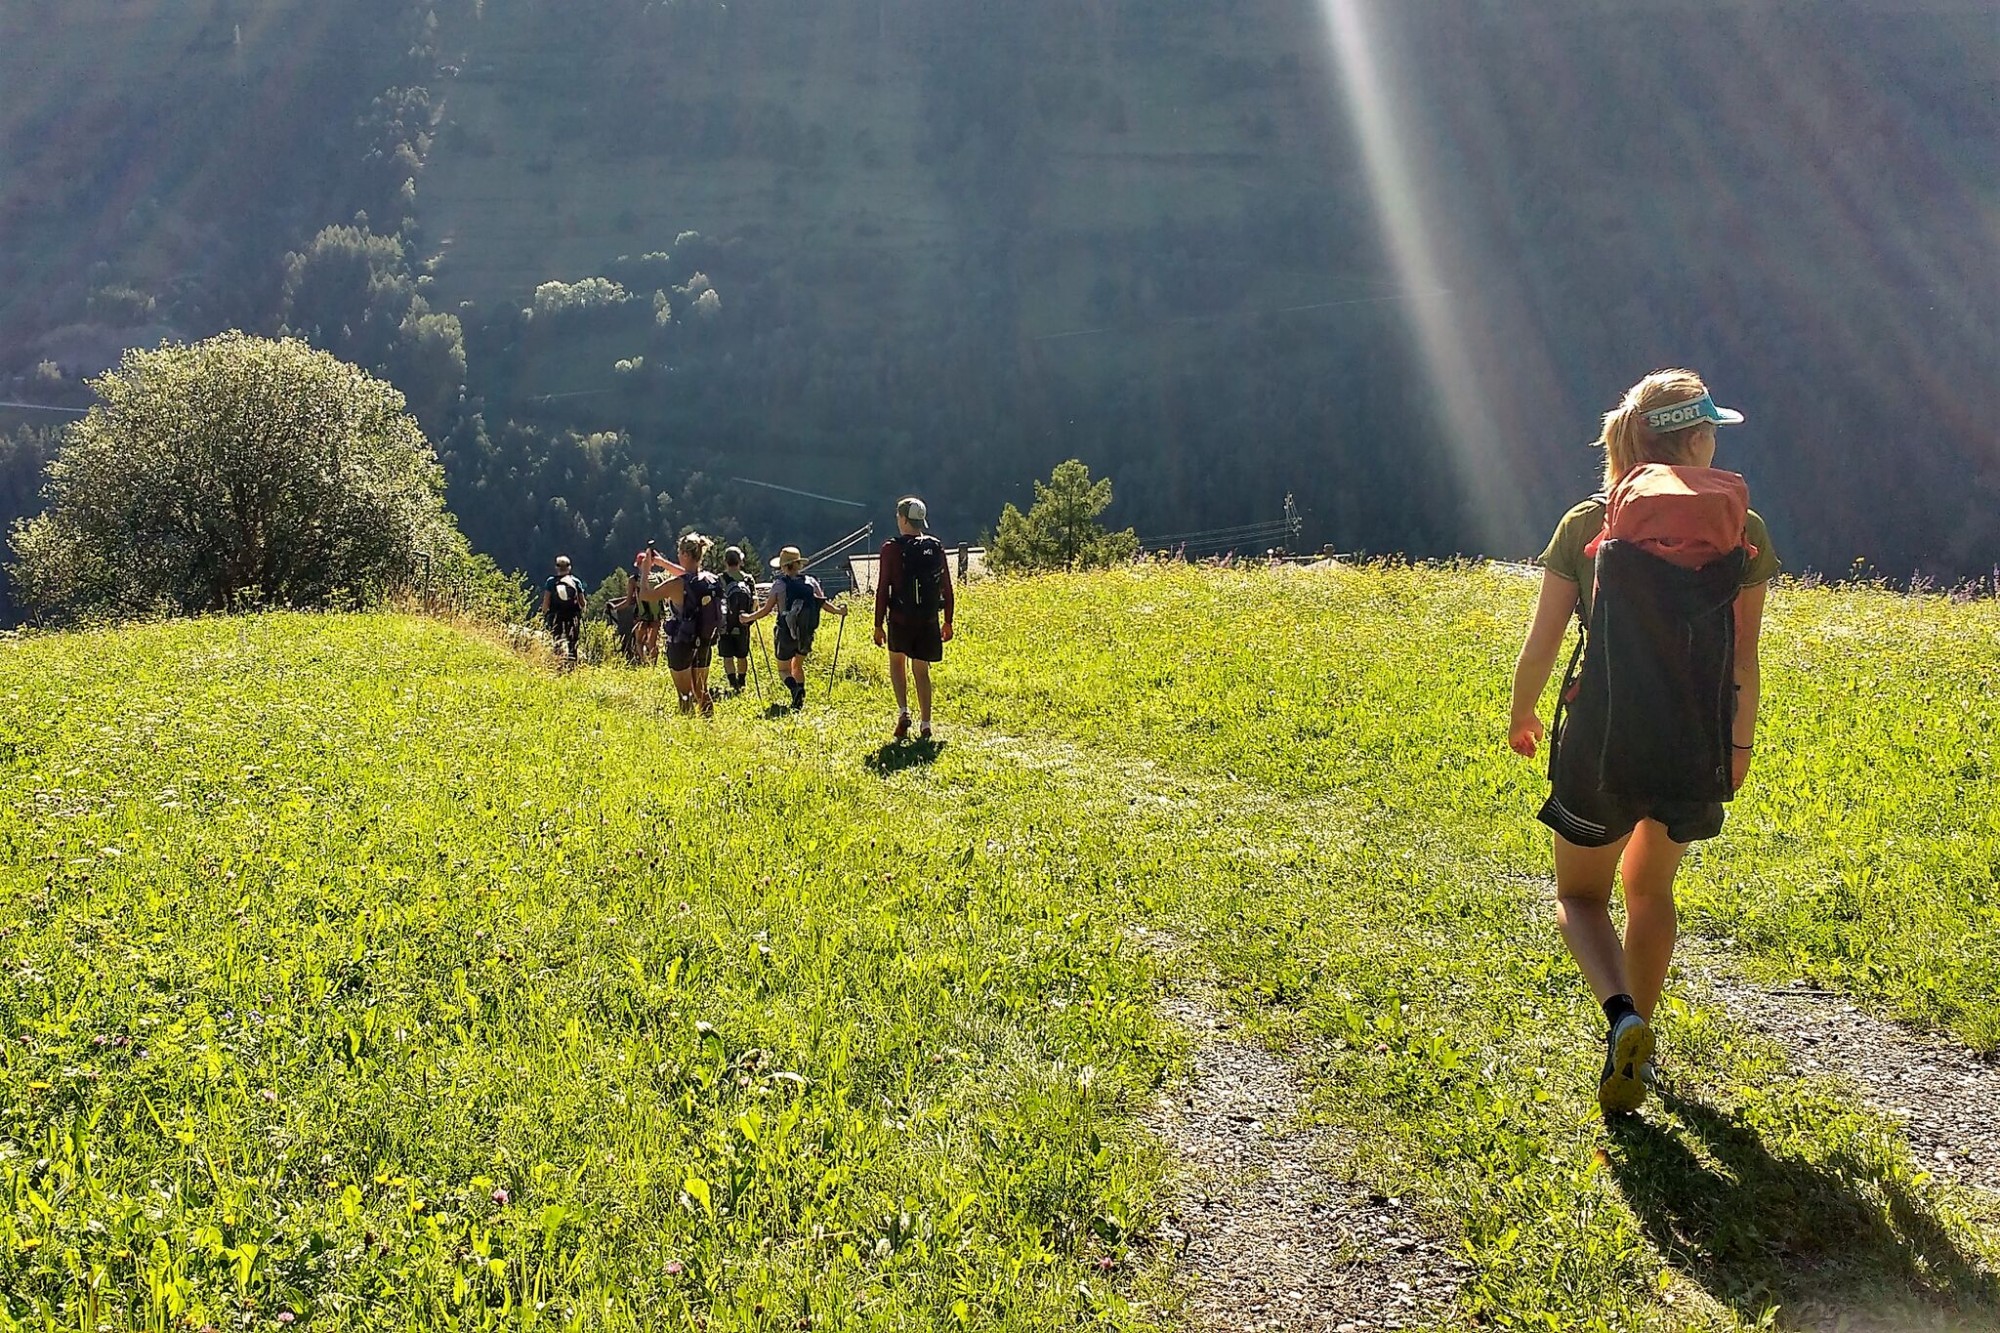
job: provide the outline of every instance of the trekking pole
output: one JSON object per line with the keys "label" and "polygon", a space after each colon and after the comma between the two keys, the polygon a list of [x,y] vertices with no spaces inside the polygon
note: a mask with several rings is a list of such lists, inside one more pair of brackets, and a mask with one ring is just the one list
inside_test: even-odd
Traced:
{"label": "trekking pole", "polygon": [[839,617],[840,623],[836,637],[836,649],[829,672],[827,695],[827,702],[831,702],[831,695],[837,676],[837,671],[841,648],[847,616],[844,614]]}
{"label": "trekking pole", "polygon": [[751,669],[750,673],[757,693],[760,707],[765,706],[765,697],[761,685],[761,680],[756,665],[756,657],[753,653],[748,659]]}
{"label": "trekking pole", "polygon": [[757,639],[759,647],[765,656],[766,664],[766,674],[776,676],[776,669],[769,656],[769,649],[762,631],[760,623],[757,628]]}

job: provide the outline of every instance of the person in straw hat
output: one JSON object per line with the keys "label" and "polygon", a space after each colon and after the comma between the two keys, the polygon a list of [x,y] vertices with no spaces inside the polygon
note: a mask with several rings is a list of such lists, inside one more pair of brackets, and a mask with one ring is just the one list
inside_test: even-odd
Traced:
{"label": "person in straw hat", "polygon": [[755,612],[739,617],[745,627],[773,614],[778,618],[774,634],[775,651],[794,711],[802,710],[805,698],[805,662],[810,655],[823,607],[844,618],[848,609],[845,602],[830,599],[817,579],[804,572],[804,557],[798,547],[786,545],[771,563],[777,572],[762,603]]}

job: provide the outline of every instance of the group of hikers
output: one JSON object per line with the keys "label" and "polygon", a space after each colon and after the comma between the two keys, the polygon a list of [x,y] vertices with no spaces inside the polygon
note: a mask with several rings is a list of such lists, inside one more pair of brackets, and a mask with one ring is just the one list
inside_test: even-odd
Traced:
{"label": "group of hikers", "polygon": [[[713,714],[710,672],[719,655],[729,694],[740,695],[751,683],[755,667],[751,654],[753,625],[771,617],[777,668],[794,712],[806,702],[806,669],[824,613],[846,618],[848,602],[829,596],[796,546],[785,546],[771,562],[774,577],[761,589],[738,546],[725,549],[720,573],[704,568],[714,541],[694,531],[681,538],[671,559],[650,542],[637,554],[625,591],[605,609],[634,663],[651,666],[664,654],[684,713]],[[952,637],[955,596],[946,549],[928,530],[928,508],[920,498],[906,497],[896,505],[898,533],[881,547],[875,588],[874,643],[888,650],[891,682],[898,708],[893,738],[931,740],[933,691],[930,669]],[[560,654],[575,661],[588,598],[566,554],[544,585],[540,611]],[[913,680],[918,712],[913,722],[908,694]]]}
{"label": "group of hikers", "polygon": [[[1742,414],[1716,406],[1699,375],[1667,369],[1644,377],[1602,421],[1603,489],[1564,515],[1542,555],[1539,599],[1514,671],[1508,744],[1525,758],[1547,743],[1550,791],[1537,816],[1552,832],[1557,922],[1570,952],[1604,1012],[1606,1031],[1597,1100],[1607,1114],[1635,1111],[1657,1080],[1653,1018],[1678,935],[1673,885],[1689,844],[1719,835],[1725,811],[1750,769],[1760,702],[1759,643],[1767,584],[1780,568],[1767,528],[1750,506],[1743,477],[1714,467],[1718,426],[1742,423]],[[637,612],[641,649],[649,661],[663,632],[683,710],[710,710],[707,676],[711,651],[720,651],[732,691],[744,688],[751,624],[775,615],[777,649],[794,710],[804,704],[804,669],[822,608],[846,615],[804,571],[798,548],[787,547],[774,562],[779,572],[761,602],[733,547],[720,577],[701,571],[707,540],[684,538],[675,564],[647,547],[626,598]],[[910,733],[904,666],[915,673],[923,736],[931,735],[930,667],[952,635],[953,592],[943,548],[928,533],[923,502],[911,498],[898,504],[899,535],[883,546],[875,602],[876,644],[888,646],[898,709],[897,739]],[[1537,712],[1572,617],[1582,631],[1547,727]],[[1621,878],[1627,913],[1623,937],[1610,914],[1611,896]],[[571,584],[578,609],[554,624],[574,645],[582,588]],[[553,591],[567,575],[566,563],[544,602],[554,614],[568,604]]]}

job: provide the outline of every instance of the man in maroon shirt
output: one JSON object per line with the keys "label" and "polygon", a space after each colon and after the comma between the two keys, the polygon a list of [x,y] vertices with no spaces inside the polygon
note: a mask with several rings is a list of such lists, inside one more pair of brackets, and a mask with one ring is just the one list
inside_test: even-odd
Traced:
{"label": "man in maroon shirt", "polygon": [[931,738],[932,687],[929,664],[943,660],[943,645],[953,637],[954,592],[944,547],[927,532],[927,508],[922,500],[909,496],[897,504],[899,535],[882,545],[877,574],[874,641],[889,650],[890,675],[899,713],[894,735],[899,742],[909,737],[911,725],[905,664],[914,673],[920,718],[919,737],[926,741]]}

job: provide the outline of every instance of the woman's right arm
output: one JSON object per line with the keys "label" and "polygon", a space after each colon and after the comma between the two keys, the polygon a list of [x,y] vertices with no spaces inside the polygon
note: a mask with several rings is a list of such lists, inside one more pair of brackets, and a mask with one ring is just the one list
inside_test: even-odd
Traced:
{"label": "woman's right arm", "polygon": [[1544,570],[1540,594],[1528,634],[1518,657],[1513,680],[1511,715],[1508,732],[1510,748],[1525,757],[1533,757],[1546,730],[1537,714],[1539,701],[1560,653],[1565,629],[1577,603],[1578,584],[1550,570]]}

